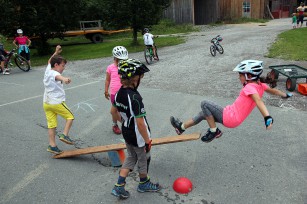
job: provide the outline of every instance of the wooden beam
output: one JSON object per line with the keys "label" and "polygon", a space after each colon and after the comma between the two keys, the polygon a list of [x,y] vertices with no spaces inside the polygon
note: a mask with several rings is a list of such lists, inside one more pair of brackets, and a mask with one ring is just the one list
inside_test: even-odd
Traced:
{"label": "wooden beam", "polygon": [[[120,143],[118,144],[113,144],[101,146],[90,147],[86,148],[69,150],[63,151],[63,153],[54,156],[52,157],[58,159],[61,158],[72,157],[85,154],[90,154],[104,152],[121,150],[122,149],[126,149],[126,147],[125,143]],[[192,134],[180,135],[164,137],[160,138],[153,138],[152,141],[152,145],[158,145],[172,143],[196,140],[200,138],[200,133],[194,133]]]}

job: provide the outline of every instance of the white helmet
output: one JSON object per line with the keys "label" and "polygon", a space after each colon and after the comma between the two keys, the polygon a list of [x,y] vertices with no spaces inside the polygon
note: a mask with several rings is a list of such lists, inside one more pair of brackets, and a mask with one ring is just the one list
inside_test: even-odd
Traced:
{"label": "white helmet", "polygon": [[118,46],[114,47],[112,52],[113,56],[119,59],[124,60],[128,59],[128,52],[126,48],[122,46]]}
{"label": "white helmet", "polygon": [[24,33],[23,32],[21,29],[17,29],[17,33],[20,34]]}
{"label": "white helmet", "polygon": [[[241,62],[234,68],[234,70],[233,71],[241,73],[246,75],[245,76],[246,80],[253,80],[258,79],[261,74],[262,74],[263,70],[263,61],[253,60],[245,60]],[[247,74],[250,74],[254,76],[248,79]]]}

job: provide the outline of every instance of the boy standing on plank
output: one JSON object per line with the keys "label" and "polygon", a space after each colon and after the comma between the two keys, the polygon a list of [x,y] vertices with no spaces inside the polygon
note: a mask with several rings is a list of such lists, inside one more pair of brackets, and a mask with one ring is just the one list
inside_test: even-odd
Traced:
{"label": "boy standing on plank", "polygon": [[63,152],[57,147],[55,140],[57,123],[57,114],[66,119],[65,127],[63,133],[58,135],[60,140],[65,143],[72,145],[73,142],[68,135],[70,129],[72,125],[74,118],[72,113],[67,106],[65,102],[65,92],[63,87],[63,83],[68,84],[71,82],[71,79],[61,75],[65,68],[67,61],[63,57],[59,55],[62,51],[61,47],[59,44],[56,48],[55,52],[48,61],[48,65],[46,69],[43,81],[45,89],[43,102],[43,107],[45,112],[48,126],[49,144],[47,151],[55,154],[59,154]]}

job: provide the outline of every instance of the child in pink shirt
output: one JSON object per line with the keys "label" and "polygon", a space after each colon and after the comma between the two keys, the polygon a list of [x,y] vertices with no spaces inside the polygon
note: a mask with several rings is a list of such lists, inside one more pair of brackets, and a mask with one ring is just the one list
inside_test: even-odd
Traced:
{"label": "child in pink shirt", "polygon": [[30,66],[30,51],[29,46],[31,45],[31,41],[28,37],[23,35],[23,31],[20,29],[17,30],[18,35],[19,36],[14,39],[13,43],[17,48],[18,46],[18,54],[19,54],[24,57],[28,62]]}
{"label": "child in pink shirt", "polygon": [[[121,134],[121,131],[116,122],[121,120],[121,119],[120,115],[117,110],[113,105],[115,97],[115,95],[121,87],[120,76],[119,78],[118,71],[118,64],[120,60],[124,60],[128,59],[128,52],[126,48],[122,46],[117,46],[115,47],[114,47],[112,52],[114,59],[113,63],[108,66],[106,72],[105,86],[105,90],[104,94],[106,99],[111,99],[111,108],[110,112],[112,116],[113,126],[112,124],[112,129],[115,134]],[[109,91],[110,88],[110,93]]]}
{"label": "child in pink shirt", "polygon": [[270,115],[265,105],[262,100],[262,97],[265,91],[272,94],[281,96],[283,98],[288,98],[293,95],[290,93],[285,93],[279,90],[272,88],[261,82],[260,76],[263,71],[263,62],[255,60],[246,60],[239,63],[233,71],[238,72],[240,81],[242,83],[243,87],[238,97],[232,105],[229,105],[224,108],[210,101],[205,100],[201,102],[201,106],[202,110],[199,114],[185,122],[184,123],[172,116],[170,119],[172,125],[180,136],[183,132],[188,128],[197,124],[203,120],[207,121],[209,128],[206,133],[201,135],[201,140],[204,142],[210,142],[214,139],[222,136],[222,132],[216,127],[216,122],[220,123],[229,128],[234,128],[240,125],[248,116],[256,106],[264,117],[266,129],[270,129],[273,124],[273,119]]}

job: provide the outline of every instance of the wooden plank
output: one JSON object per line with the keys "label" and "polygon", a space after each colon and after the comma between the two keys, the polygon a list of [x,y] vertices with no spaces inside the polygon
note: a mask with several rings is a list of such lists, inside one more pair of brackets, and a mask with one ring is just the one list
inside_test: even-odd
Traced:
{"label": "wooden plank", "polygon": [[[121,150],[122,149],[126,149],[126,147],[125,143],[120,143],[118,144],[112,144],[108,145],[91,147],[80,149],[67,150],[62,153],[58,155],[53,156],[53,158],[59,159],[60,158],[72,157],[85,154],[90,154],[104,152]],[[152,145],[158,145],[172,143],[196,140],[200,138],[200,133],[194,133],[192,134],[180,135],[164,137],[162,138],[153,138],[152,141]]]}

